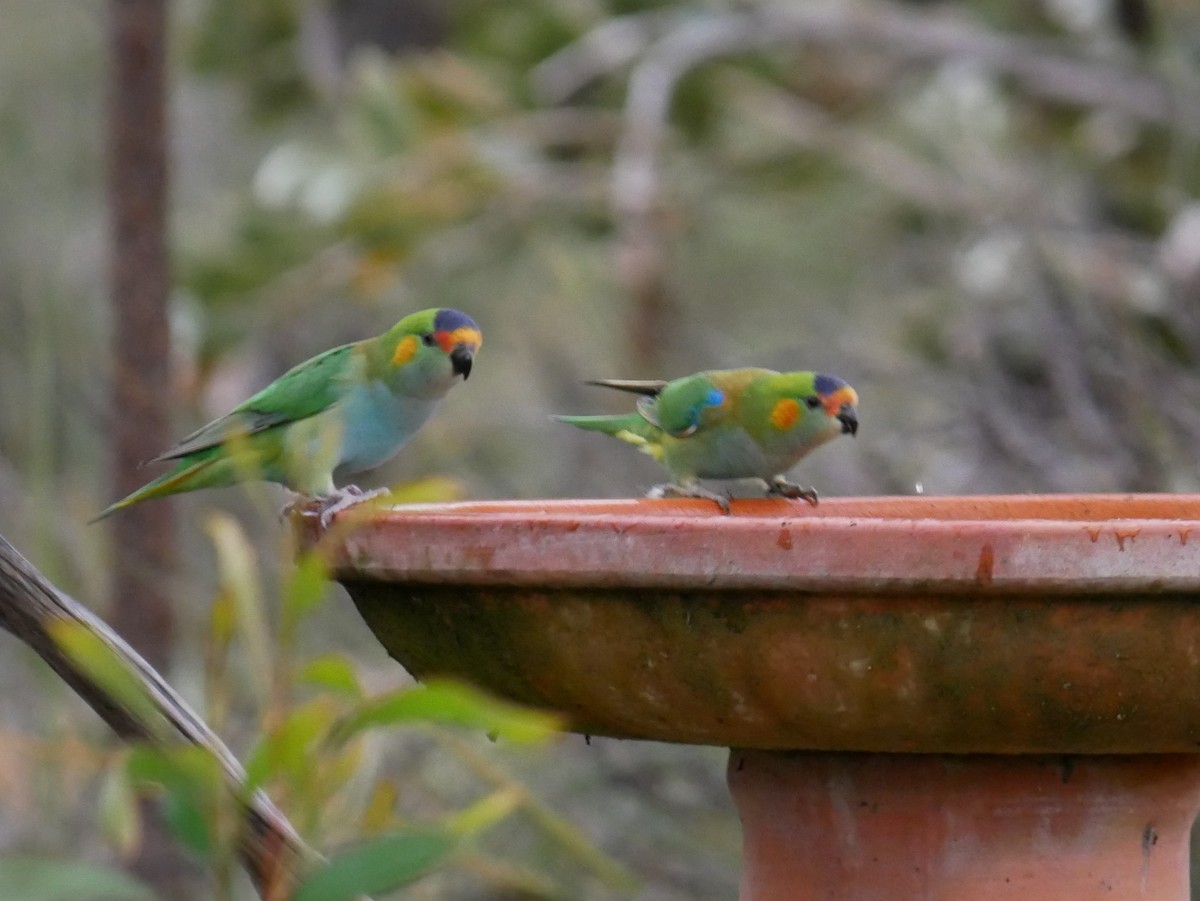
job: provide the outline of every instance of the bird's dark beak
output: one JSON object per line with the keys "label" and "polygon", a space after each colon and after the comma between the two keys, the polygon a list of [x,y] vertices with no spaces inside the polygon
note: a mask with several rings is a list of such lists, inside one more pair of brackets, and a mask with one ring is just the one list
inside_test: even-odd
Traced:
{"label": "bird's dark beak", "polygon": [[841,407],[836,417],[842,426],[842,434],[848,433],[853,436],[856,434],[858,426],[858,420],[855,408],[850,403],[845,403]]}
{"label": "bird's dark beak", "polygon": [[469,376],[472,368],[474,349],[465,344],[458,344],[452,351],[450,355],[453,371],[456,375],[460,375],[466,380]]}

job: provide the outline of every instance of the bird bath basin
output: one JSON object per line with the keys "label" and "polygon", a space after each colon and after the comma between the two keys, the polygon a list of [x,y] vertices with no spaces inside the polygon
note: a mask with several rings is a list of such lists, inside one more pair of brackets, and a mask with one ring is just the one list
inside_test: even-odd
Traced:
{"label": "bird bath basin", "polygon": [[[729,517],[704,500],[494,502],[415,506],[340,516],[328,538],[335,573],[380,641],[414,676],[455,675],[517,701],[562,712],[577,732],[731,747],[728,779],[745,831],[742,901],[818,899],[1188,898],[1188,833],[1200,803],[1200,495],[832,499],[817,506],[772,499],[736,501]],[[309,543],[321,538],[313,517],[302,525]]]}

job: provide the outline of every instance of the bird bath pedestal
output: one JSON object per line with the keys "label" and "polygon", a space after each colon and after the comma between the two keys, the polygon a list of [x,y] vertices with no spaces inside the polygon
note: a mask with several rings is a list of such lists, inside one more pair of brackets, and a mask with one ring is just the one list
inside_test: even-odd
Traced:
{"label": "bird bath pedestal", "polygon": [[[741,901],[947,899],[1187,899],[1189,831],[1200,804],[1200,495],[833,499],[817,507],[782,500],[738,501],[725,517],[709,502],[685,500],[499,502],[421,506],[343,515],[329,538],[335,573],[380,641],[414,676],[459,676],[512,700],[563,712],[581,733],[730,746],[728,781],[745,830]],[[320,538],[310,518],[308,540]]]}

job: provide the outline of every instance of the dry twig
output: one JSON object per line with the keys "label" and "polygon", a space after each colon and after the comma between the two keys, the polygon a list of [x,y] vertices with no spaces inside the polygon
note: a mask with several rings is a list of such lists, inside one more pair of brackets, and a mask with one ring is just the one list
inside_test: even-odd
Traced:
{"label": "dry twig", "polygon": [[[0,536],[0,625],[34,650],[122,739],[142,741],[165,748],[180,739],[205,749],[220,763],[228,789],[242,804],[243,826],[239,840],[239,854],[261,897],[275,899],[289,898],[300,877],[319,857],[308,848],[285,817],[260,790],[247,797],[242,788],[247,775],[231,752],[163,679],[107,625],[72,598],[57,589],[5,539]],[[63,650],[51,635],[55,624],[76,623],[103,642],[143,687],[154,709],[154,716],[146,716],[121,703],[100,685]]]}

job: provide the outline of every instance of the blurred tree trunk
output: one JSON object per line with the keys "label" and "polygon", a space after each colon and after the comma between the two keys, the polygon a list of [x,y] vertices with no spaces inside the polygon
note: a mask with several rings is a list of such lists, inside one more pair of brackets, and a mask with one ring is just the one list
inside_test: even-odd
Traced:
{"label": "blurred tree trunk", "polygon": [[[165,80],[166,0],[110,0],[112,72],[110,116],[111,301],[114,313],[113,431],[116,496],[124,495],[146,480],[138,465],[169,445],[169,340],[166,308],[169,288],[169,268],[166,242],[167,158]],[[158,670],[169,661],[172,637],[171,611],[163,584],[174,559],[174,523],[170,504],[137,505],[112,520],[115,556],[113,621],[116,629]]]}
{"label": "blurred tree trunk", "polygon": [[[112,414],[116,495],[124,495],[144,481],[138,465],[168,445],[169,431],[169,337],[167,315],[169,268],[167,247],[166,0],[108,0],[110,39],[109,154],[111,303],[114,315],[114,371]],[[114,557],[112,622],[115,628],[155,669],[164,670],[171,657],[173,622],[165,583],[175,559],[175,531],[171,504],[138,505],[111,520]],[[143,803],[144,840],[130,869],[153,886],[160,897],[186,897],[186,885],[197,873],[172,842],[153,805]]]}

